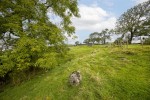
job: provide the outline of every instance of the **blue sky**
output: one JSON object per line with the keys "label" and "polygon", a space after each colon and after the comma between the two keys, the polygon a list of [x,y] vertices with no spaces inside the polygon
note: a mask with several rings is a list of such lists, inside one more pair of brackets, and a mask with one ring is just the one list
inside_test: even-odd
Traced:
{"label": "blue sky", "polygon": [[[79,6],[78,4],[79,10],[79,12],[81,16],[80,18],[72,18],[73,25],[75,26],[76,30],[75,34],[78,38],[73,40],[70,36],[70,38],[68,38],[68,43],[73,44],[74,44],[75,41],[80,41],[82,43],[87,37],[88,39],[89,34],[95,32],[99,32],[104,29],[106,28],[111,29],[115,27],[116,20],[118,19],[120,15],[127,11],[127,9],[128,9],[139,3],[141,3],[148,0],[79,0]],[[116,38],[114,37],[113,36],[112,41]]]}

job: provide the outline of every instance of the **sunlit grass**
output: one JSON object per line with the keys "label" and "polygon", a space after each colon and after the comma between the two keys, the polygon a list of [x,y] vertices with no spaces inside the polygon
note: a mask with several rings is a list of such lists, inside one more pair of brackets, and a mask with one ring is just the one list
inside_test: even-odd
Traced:
{"label": "sunlit grass", "polygon": [[[49,100],[98,100],[102,99],[107,100],[121,100],[119,99],[128,100],[146,100],[150,99],[150,46],[140,46],[134,45],[127,48],[109,48],[111,47],[106,48],[103,46],[95,46],[91,47],[83,46],[71,47],[68,57],[71,59],[66,63],[62,64],[56,67],[52,70],[40,75],[29,81],[25,82],[18,86],[13,87],[9,87],[4,90],[4,92],[0,93],[0,99],[5,100],[44,100],[42,99]],[[68,84],[68,78],[70,73],[75,70],[80,70],[83,78],[81,83],[78,87],[73,86],[73,87]]]}

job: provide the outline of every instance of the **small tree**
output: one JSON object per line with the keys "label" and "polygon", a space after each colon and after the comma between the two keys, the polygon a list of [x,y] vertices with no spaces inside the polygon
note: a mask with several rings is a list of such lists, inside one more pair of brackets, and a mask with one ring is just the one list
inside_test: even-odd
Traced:
{"label": "small tree", "polygon": [[106,40],[110,40],[112,38],[110,37],[111,31],[107,29],[105,29],[103,30],[98,34],[102,37],[101,38],[102,44],[106,44]]}
{"label": "small tree", "polygon": [[143,44],[150,45],[150,37],[146,39],[145,40]]}
{"label": "small tree", "polygon": [[91,33],[89,36],[90,42],[93,42],[94,45],[94,43],[98,37],[98,32],[93,32],[95,33]]}
{"label": "small tree", "polygon": [[77,40],[75,43],[76,46],[80,44],[79,40],[78,42]]}
{"label": "small tree", "polygon": [[86,39],[83,41],[84,42],[82,43],[89,44],[90,40],[91,39]]}

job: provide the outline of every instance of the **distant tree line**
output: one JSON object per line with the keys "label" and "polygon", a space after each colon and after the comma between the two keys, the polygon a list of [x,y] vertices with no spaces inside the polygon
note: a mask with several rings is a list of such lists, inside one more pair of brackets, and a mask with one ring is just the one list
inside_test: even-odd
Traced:
{"label": "distant tree line", "polygon": [[97,44],[106,44],[106,40],[111,40],[111,34],[113,34],[113,30],[105,29],[100,32],[95,32],[90,34],[88,39],[85,39],[83,43],[88,44],[88,43]]}
{"label": "distant tree line", "polygon": [[[89,35],[89,38],[85,39],[83,42],[83,43],[88,44],[90,43],[95,44],[106,44],[106,40],[110,40],[111,38],[112,33],[119,34],[123,35],[122,36],[116,39],[114,42],[116,44],[124,43],[131,44],[133,37],[145,35],[145,36],[149,36],[149,38],[148,39],[144,39],[145,44],[150,44],[149,41],[150,35],[150,0],[147,1],[142,3],[141,3],[129,9],[120,16],[117,20],[115,29],[111,30],[105,29],[100,32],[94,32]],[[78,44],[77,42],[76,44]]]}

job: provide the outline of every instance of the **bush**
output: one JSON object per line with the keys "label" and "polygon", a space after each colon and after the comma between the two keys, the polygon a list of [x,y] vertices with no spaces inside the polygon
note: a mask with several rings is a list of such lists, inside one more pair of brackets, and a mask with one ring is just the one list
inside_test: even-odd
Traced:
{"label": "bush", "polygon": [[56,67],[57,61],[56,55],[58,54],[54,53],[45,53],[43,56],[36,61],[36,66],[42,68],[46,69],[50,69],[54,67],[55,65]]}
{"label": "bush", "polygon": [[6,51],[8,52],[2,52],[4,53],[0,55],[0,64],[1,62],[0,67],[0,77],[5,77],[6,74],[14,68],[15,64],[12,60],[10,56],[10,52]]}
{"label": "bush", "polygon": [[149,38],[145,39],[145,40],[143,44],[148,45],[150,45],[150,38]]}
{"label": "bush", "polygon": [[[0,56],[0,77],[6,78],[6,74],[8,74],[13,83],[14,84],[18,84],[22,82],[23,80],[30,79],[30,75],[28,78],[28,74],[33,73],[31,72],[35,73],[35,70],[38,69],[50,69],[57,65],[59,57],[64,55],[66,54],[68,49],[66,48],[68,47],[63,44],[59,44],[59,46],[46,46],[43,40],[40,40],[32,38],[26,37],[24,37],[17,41],[17,42],[13,49],[5,51],[2,52]],[[63,45],[65,46],[62,46]]]}

